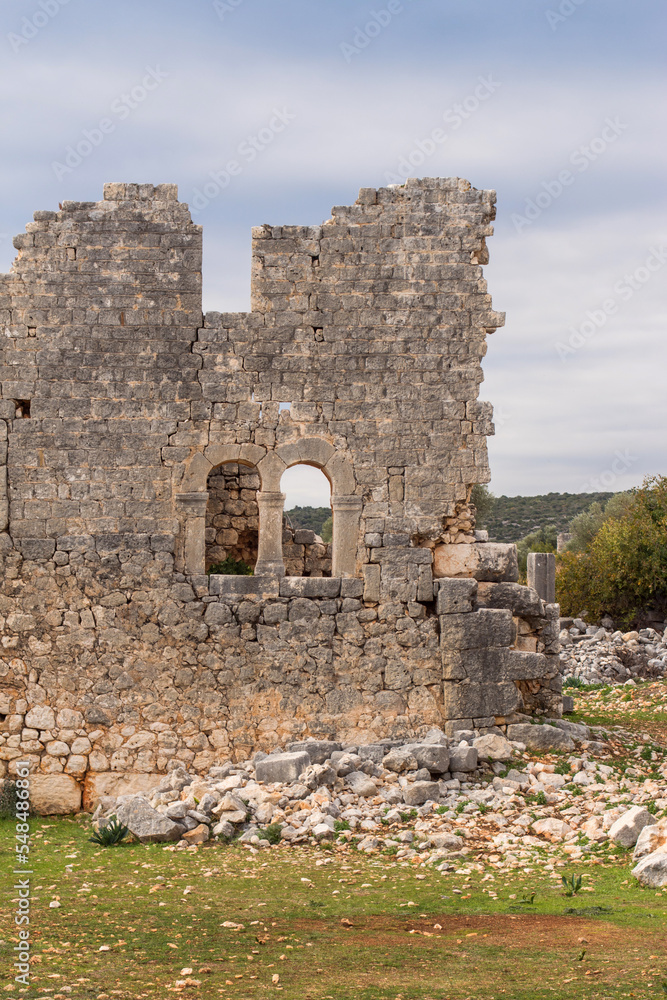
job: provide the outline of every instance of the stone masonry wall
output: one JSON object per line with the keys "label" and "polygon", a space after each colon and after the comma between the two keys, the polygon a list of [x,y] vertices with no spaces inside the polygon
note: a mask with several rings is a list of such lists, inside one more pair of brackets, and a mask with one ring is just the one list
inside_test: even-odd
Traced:
{"label": "stone masonry wall", "polygon": [[[0,276],[0,570],[0,771],[11,774],[17,760],[29,758],[35,773],[85,791],[104,774],[145,781],[179,762],[203,771],[220,758],[310,734],[357,740],[409,735],[468,719],[483,727],[506,722],[518,711],[558,712],[560,700],[553,610],[516,581],[516,557],[511,546],[492,546],[475,530],[470,488],[489,479],[485,436],[492,432],[491,407],[477,400],[486,338],[504,319],[492,310],[482,273],[494,210],[494,192],[476,191],[466,181],[433,179],[362,193],[320,227],[261,227],[253,232],[252,312],[201,315],[201,233],[171,185],[106,184],[101,203],[65,202],[58,212],[39,212],[15,242],[19,254],[10,274]],[[282,481],[284,469],[303,462],[322,469],[332,487],[333,543],[324,553],[316,540],[284,537]],[[251,552],[243,531],[257,529],[255,577],[206,576],[214,550]],[[239,497],[233,497],[218,469],[237,467]]]}

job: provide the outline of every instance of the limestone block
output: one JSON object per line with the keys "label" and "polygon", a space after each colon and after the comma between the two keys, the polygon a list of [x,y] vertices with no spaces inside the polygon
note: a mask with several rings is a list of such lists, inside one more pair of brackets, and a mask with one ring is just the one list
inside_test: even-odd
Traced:
{"label": "limestone block", "polygon": [[410,806],[416,806],[421,805],[430,800],[434,801],[438,801],[440,797],[440,787],[438,782],[432,781],[415,781],[404,789],[403,796],[404,802]]}
{"label": "limestone block", "polygon": [[358,797],[371,797],[377,795],[377,785],[370,777],[363,772],[359,771],[353,771],[345,777],[345,782]]}
{"label": "limestone block", "polygon": [[508,608],[516,617],[541,617],[544,613],[544,607],[536,591],[517,583],[503,582],[499,583],[485,582],[480,582],[477,591],[477,607],[500,608]]}
{"label": "limestone block", "polygon": [[268,783],[289,783],[297,780],[301,773],[310,765],[311,761],[309,754],[303,750],[289,753],[272,754],[256,764],[256,780]]}
{"label": "limestone block", "polygon": [[[62,729],[81,729],[84,724],[84,718],[81,712],[69,709],[60,709],[57,714],[57,728]],[[77,753],[82,751],[73,751]]]}
{"label": "limestone block", "polygon": [[472,611],[478,588],[477,580],[467,579],[441,579],[437,581],[436,611],[438,615],[467,613]]}
{"label": "limestone block", "polygon": [[470,746],[463,747],[459,746],[450,751],[450,770],[458,772],[472,772],[477,768],[478,760],[478,752],[477,748]]}
{"label": "limestone block", "polygon": [[503,737],[493,734],[487,734],[474,739],[472,745],[477,752],[479,757],[484,760],[499,761],[509,761],[513,753],[513,749],[509,741]]}
{"label": "limestone block", "polygon": [[496,582],[507,581],[515,583],[518,579],[518,566],[516,546],[500,543],[461,543],[439,545],[434,548],[434,577],[438,579],[445,577],[464,577],[473,578],[479,581]]}
{"label": "limestone block", "polygon": [[417,759],[410,750],[404,747],[398,747],[393,749],[383,758],[382,763],[386,769],[400,774],[405,771],[418,769]]}
{"label": "limestone block", "polygon": [[663,818],[657,823],[644,826],[638,837],[633,854],[633,859],[638,860],[650,854],[657,852],[663,852],[667,851],[667,818]]}
{"label": "limestone block", "polygon": [[32,774],[30,780],[30,800],[31,808],[40,815],[64,815],[78,812],[81,807],[81,786],[72,776],[60,773],[54,774]]}
{"label": "limestone block", "polygon": [[[509,715],[521,706],[521,697],[515,684],[511,682],[490,683],[487,681],[479,683],[464,681],[445,681],[443,685],[443,708],[446,719],[466,720]],[[459,724],[456,728],[467,728]]]}
{"label": "limestone block", "polygon": [[68,758],[65,768],[65,773],[73,775],[81,778],[85,773],[87,768],[87,756],[72,754]]}
{"label": "limestone block", "polygon": [[667,854],[659,850],[648,855],[641,860],[639,862],[632,871],[635,878],[643,885],[650,888],[660,888],[667,885]]}
{"label": "limestone block", "polygon": [[135,837],[144,843],[155,843],[175,841],[180,839],[183,832],[183,827],[155,810],[143,798],[132,798],[121,803],[116,810],[116,816],[119,822],[123,823]]}
{"label": "limestone block", "polygon": [[210,834],[209,826],[204,823],[201,823],[193,829],[186,832],[182,835],[182,839],[186,841],[190,845],[195,845],[204,843],[208,841]]}
{"label": "limestone block", "polygon": [[42,705],[38,705],[28,711],[25,717],[25,727],[41,730],[51,730],[55,728],[55,714],[53,709],[48,706]]}
{"label": "limestone block", "polygon": [[440,617],[441,628],[440,637],[441,646],[445,649],[460,650],[489,647],[507,647],[512,643],[515,633],[511,612],[506,610],[483,609],[469,614],[448,614]]}
{"label": "limestone block", "polygon": [[419,768],[427,768],[431,773],[438,774],[446,773],[450,768],[450,755],[448,749],[444,745],[424,744],[407,744],[404,749],[409,750],[411,754],[415,759]]}
{"label": "limestone block", "polygon": [[280,580],[280,597],[327,598],[334,598],[340,594],[341,580],[337,578],[313,577],[290,577],[286,576]]}
{"label": "limestone block", "polygon": [[553,841],[561,841],[565,839],[567,835],[573,832],[571,827],[564,821],[553,817],[549,817],[535,821],[530,828],[537,834],[544,836]]}
{"label": "limestone block", "polygon": [[[148,794],[158,786],[164,775],[157,773],[143,773],[129,771],[119,772],[106,770],[88,771],[85,780],[83,794],[83,810],[90,812],[94,811],[101,797],[106,796],[117,798],[123,795]],[[92,753],[89,758],[89,765],[93,756]]]}
{"label": "limestone block", "polygon": [[609,830],[609,838],[624,847],[631,847],[635,845],[643,829],[653,824],[653,815],[643,806],[634,806],[616,820]]}
{"label": "limestone block", "polygon": [[548,725],[535,725],[521,723],[509,725],[507,729],[507,736],[510,741],[523,742],[529,749],[547,752],[551,750],[573,750],[575,745],[569,735],[558,728]]}
{"label": "limestone block", "polygon": [[311,764],[322,764],[331,758],[332,753],[342,750],[342,744],[328,740],[317,740],[313,739],[290,743],[286,746],[289,752],[295,752],[302,751],[308,753]]}

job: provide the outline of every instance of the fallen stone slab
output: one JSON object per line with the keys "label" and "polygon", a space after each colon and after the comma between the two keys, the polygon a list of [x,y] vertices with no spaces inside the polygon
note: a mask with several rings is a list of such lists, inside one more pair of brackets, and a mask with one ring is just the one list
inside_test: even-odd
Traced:
{"label": "fallen stone slab", "polygon": [[667,852],[667,818],[663,818],[658,823],[644,826],[638,837],[633,854],[633,859],[638,860],[650,854],[658,852]]}
{"label": "fallen stone slab", "polygon": [[654,817],[644,806],[633,806],[616,820],[609,830],[609,838],[624,847],[630,847],[635,845],[642,830],[647,826],[651,825]]}
{"label": "fallen stone slab", "polygon": [[469,746],[464,747],[458,747],[450,751],[449,767],[451,772],[462,772],[467,773],[476,770],[479,756],[477,748]]}
{"label": "fallen stone slab", "polygon": [[633,876],[643,885],[650,888],[660,888],[667,885],[667,853],[660,851],[649,854],[641,860],[632,871]]}
{"label": "fallen stone slab", "polygon": [[345,779],[346,783],[357,796],[364,797],[376,796],[377,792],[377,785],[368,775],[360,771],[354,771],[347,775]]}
{"label": "fallen stone slab", "polygon": [[477,750],[479,759],[495,761],[508,761],[512,758],[513,749],[509,741],[502,736],[491,734],[486,734],[473,740],[472,747]]}
{"label": "fallen stone slab", "polygon": [[317,740],[313,739],[290,743],[287,746],[287,751],[291,753],[298,752],[308,752],[311,764],[322,764],[331,758],[332,752],[341,751],[342,747],[340,743],[329,740]]}
{"label": "fallen stone slab", "polygon": [[140,798],[133,798],[120,804],[116,811],[116,816],[119,822],[127,826],[132,835],[144,843],[155,843],[176,841],[180,839],[184,831],[183,826],[175,822],[165,815],[158,812],[154,809],[144,800]]}
{"label": "fallen stone slab", "polygon": [[409,744],[403,748],[410,752],[417,762],[418,768],[426,768],[432,773],[439,774],[443,774],[450,770],[450,756],[449,751],[446,746],[435,744]]}
{"label": "fallen stone slab", "polygon": [[416,781],[404,789],[403,797],[406,805],[413,806],[423,805],[428,800],[438,801],[440,796],[440,787],[438,782],[424,781]]}
{"label": "fallen stone slab", "polygon": [[541,751],[560,750],[573,750],[575,746],[573,741],[569,735],[561,729],[550,725],[512,724],[507,727],[507,738],[511,741],[524,743],[529,749]]}
{"label": "fallen stone slab", "polygon": [[305,750],[285,753],[272,754],[260,761],[256,765],[256,780],[268,783],[282,783],[287,784],[297,780],[300,775],[311,763],[310,755]]}

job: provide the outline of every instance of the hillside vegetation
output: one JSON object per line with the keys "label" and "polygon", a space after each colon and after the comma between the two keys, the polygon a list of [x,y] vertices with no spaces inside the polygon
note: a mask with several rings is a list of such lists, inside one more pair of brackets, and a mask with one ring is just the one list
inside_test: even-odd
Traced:
{"label": "hillside vegetation", "polygon": [[579,494],[559,493],[551,493],[544,495],[526,497],[520,496],[511,497],[505,496],[495,497],[488,512],[483,518],[483,523],[477,526],[488,529],[490,540],[509,543],[518,541],[536,530],[554,528],[556,533],[566,531],[571,521],[579,514],[589,509],[592,503],[597,502],[604,506],[613,495],[612,493],[583,493]]}

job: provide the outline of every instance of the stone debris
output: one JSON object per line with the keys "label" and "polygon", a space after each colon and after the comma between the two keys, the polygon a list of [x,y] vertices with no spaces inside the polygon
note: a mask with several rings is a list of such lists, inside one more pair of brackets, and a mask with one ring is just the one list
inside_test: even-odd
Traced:
{"label": "stone debris", "polygon": [[[328,741],[304,741],[299,748],[215,767],[204,778],[178,767],[165,776],[154,791],[100,800],[92,821],[98,827],[117,814],[140,840],[156,838],[159,820],[176,829],[179,847],[236,839],[251,850],[332,841],[366,853],[390,850],[399,859],[448,870],[480,855],[501,868],[525,867],[529,860],[544,864],[538,853],[548,847],[576,862],[603,844],[635,847],[636,877],[645,884],[667,884],[667,820],[654,815],[667,807],[667,761],[661,762],[653,744],[640,744],[632,751],[633,736],[618,727],[609,731],[552,719],[544,725],[515,724],[503,732],[458,731],[450,738],[441,732],[429,736],[438,743],[343,745]],[[285,775],[285,780],[262,781],[267,765],[282,758],[304,755],[312,762]],[[610,755],[620,746],[636,760],[636,766],[615,765]],[[549,751],[527,749],[542,746],[526,729],[547,730]],[[424,766],[423,748],[430,745],[440,752],[431,756],[431,770]],[[566,736],[575,749],[550,742],[555,731]],[[451,769],[442,772],[445,752]],[[507,739],[518,729],[522,740]],[[504,760],[493,759],[491,754],[501,752]]]}
{"label": "stone debris", "polygon": [[[601,626],[589,625],[579,617],[569,627],[561,628],[560,637],[561,652],[560,659],[564,683],[573,678],[587,685],[606,683],[622,684],[632,680],[660,678],[667,674],[667,628],[660,632],[650,628],[623,633],[619,630],[607,629]],[[569,619],[561,619],[561,625],[568,623]]]}

